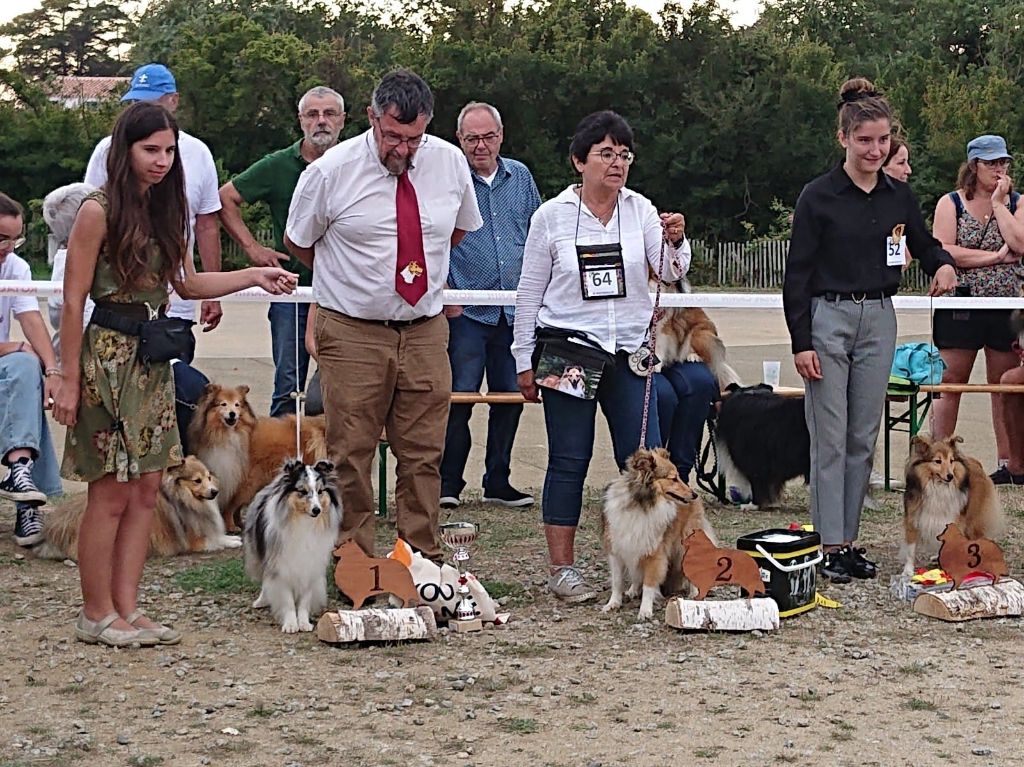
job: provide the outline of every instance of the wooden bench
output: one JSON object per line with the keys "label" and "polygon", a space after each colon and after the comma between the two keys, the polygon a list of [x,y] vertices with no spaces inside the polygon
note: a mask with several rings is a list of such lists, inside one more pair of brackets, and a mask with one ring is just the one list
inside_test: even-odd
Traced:
{"label": "wooden bench", "polygon": [[[1024,394],[1024,385],[1012,384],[986,384],[942,384],[928,385],[890,386],[887,392],[885,408],[884,460],[885,466],[884,487],[886,491],[891,490],[891,473],[890,469],[891,447],[891,434],[895,431],[908,433],[908,443],[919,432],[933,400],[944,394],[982,393],[997,394]],[[893,416],[891,406],[893,402],[907,404],[906,409]]]}

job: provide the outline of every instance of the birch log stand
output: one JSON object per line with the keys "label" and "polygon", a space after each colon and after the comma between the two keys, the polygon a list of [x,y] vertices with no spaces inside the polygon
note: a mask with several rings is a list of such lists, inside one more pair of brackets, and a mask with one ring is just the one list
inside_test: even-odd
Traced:
{"label": "birch log stand", "polygon": [[[974,540],[967,539],[955,524],[949,524],[938,538],[942,543],[939,552],[939,565],[954,581],[954,589],[945,592],[919,594],[912,605],[915,612],[946,621],[957,622],[989,617],[1020,616],[1024,610],[1024,589],[1019,582],[1006,578],[1008,571],[1003,554],[997,544],[986,538]],[[966,579],[977,574],[984,574],[991,578],[991,584],[964,588],[960,586]]]}
{"label": "birch log stand", "polygon": [[[699,529],[686,538],[682,572],[697,589],[697,599],[671,598],[666,605],[666,624],[683,630],[730,631],[774,630],[779,628],[780,619],[777,602],[770,598],[752,598],[755,593],[767,593],[757,565],[749,554],[743,551],[718,547]],[[727,600],[705,601],[704,596],[712,589],[719,586],[740,586],[750,597]]]}
{"label": "birch log stand", "polygon": [[[419,600],[409,568],[394,559],[379,559],[367,557],[354,541],[346,541],[334,552],[339,558],[335,571],[335,581],[340,591],[352,600],[354,609],[323,613],[317,625],[317,636],[322,642],[333,643],[395,641],[415,639],[433,639],[438,632],[432,609],[428,606],[408,607]],[[367,598],[374,597],[387,592],[399,598],[404,606],[400,609],[359,609]]]}

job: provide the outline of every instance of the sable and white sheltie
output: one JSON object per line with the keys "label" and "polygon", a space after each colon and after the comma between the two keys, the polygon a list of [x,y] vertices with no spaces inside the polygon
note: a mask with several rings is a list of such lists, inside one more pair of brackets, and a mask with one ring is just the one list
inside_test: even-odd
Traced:
{"label": "sable and white sheltie", "polygon": [[[242,544],[239,538],[226,535],[220,513],[215,501],[218,494],[217,481],[199,459],[190,455],[179,466],[166,469],[158,492],[149,550],[150,556],[172,556],[187,553],[216,551],[227,548],[239,548]],[[77,559],[77,551],[79,532],[88,496],[83,493],[44,516],[43,541],[32,550],[35,556],[52,559]]]}
{"label": "sable and white sheltie", "polygon": [[[739,374],[727,363],[725,345],[717,333],[717,328],[703,309],[690,307],[686,308],[659,308],[660,316],[656,329],[655,352],[662,366],[680,362],[704,362],[716,377],[722,390],[740,383]],[[662,291],[666,293],[689,293],[689,284],[684,279],[676,283],[663,283]]]}
{"label": "sable and white sheltie", "polygon": [[715,438],[720,473],[725,476],[727,485],[735,488],[741,499],[749,498],[755,508],[776,505],[787,481],[801,476],[808,482],[810,471],[810,440],[804,412],[804,397],[780,397],[768,386],[760,384],[752,387],[731,387],[731,393],[722,402],[716,419]]}
{"label": "sable and white sheltie", "polygon": [[916,556],[920,547],[933,556],[938,548],[937,537],[953,522],[968,539],[999,537],[1004,529],[1003,511],[994,485],[979,461],[960,452],[958,445],[963,439],[955,435],[939,441],[920,434],[911,439],[911,451],[906,466],[906,488],[904,496],[904,575],[913,575]]}
{"label": "sable and white sheltie", "polygon": [[[295,415],[276,418],[256,416],[247,400],[248,386],[228,387],[210,383],[197,403],[195,413],[189,427],[189,443],[191,448],[216,476],[220,486],[219,504],[227,530],[239,530],[242,511],[259,491],[269,483],[286,458],[295,453]],[[304,461],[310,464],[327,459],[327,452],[324,417],[303,417],[301,428]]]}
{"label": "sable and white sheltie", "polygon": [[639,449],[627,462],[626,471],[612,482],[606,491],[602,517],[602,536],[611,576],[611,597],[602,610],[606,612],[621,608],[626,578],[630,581],[626,596],[633,599],[643,590],[638,619],[645,620],[652,618],[655,599],[662,591],[667,594],[679,591],[683,584],[681,565],[684,552],[683,540],[693,531],[701,529],[714,541],[715,535],[704,515],[703,505],[697,494],[680,479],[677,470],[664,449]]}
{"label": "sable and white sheltie", "polygon": [[332,462],[319,461],[312,467],[292,458],[286,462],[274,480],[255,496],[246,515],[244,533],[246,574],[254,580],[261,582],[261,593],[253,604],[254,608],[269,607],[285,633],[313,630],[309,615],[320,613],[327,604],[326,574],[341,522],[342,511]]}

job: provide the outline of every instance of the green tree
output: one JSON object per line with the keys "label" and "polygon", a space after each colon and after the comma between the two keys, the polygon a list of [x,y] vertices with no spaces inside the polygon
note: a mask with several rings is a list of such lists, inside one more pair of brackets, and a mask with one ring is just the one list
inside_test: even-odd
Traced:
{"label": "green tree", "polygon": [[11,52],[22,74],[42,79],[56,75],[103,76],[117,75],[122,70],[121,51],[125,43],[125,30],[130,20],[115,0],[44,0],[38,9],[22,14],[0,28],[0,36],[8,36],[13,44]]}

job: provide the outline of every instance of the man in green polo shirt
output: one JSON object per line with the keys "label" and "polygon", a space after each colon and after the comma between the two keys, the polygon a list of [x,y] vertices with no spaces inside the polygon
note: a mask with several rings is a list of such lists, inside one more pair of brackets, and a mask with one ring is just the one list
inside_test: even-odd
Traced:
{"label": "man in green polo shirt", "polygon": [[[254,265],[281,266],[299,274],[299,285],[310,286],[312,281],[312,273],[295,258],[288,255],[283,239],[292,194],[300,176],[309,163],[319,158],[330,148],[336,145],[345,122],[344,102],[342,96],[328,87],[318,86],[306,92],[298,102],[298,116],[303,138],[295,144],[267,155],[220,188],[219,193],[222,206],[220,215],[223,226],[242,248]],[[268,314],[272,337],[272,350],[275,366],[274,390],[270,415],[277,416],[295,412],[295,401],[290,395],[305,388],[310,356],[302,343],[310,305],[272,302]],[[241,218],[242,204],[266,202],[271,214],[275,249],[267,248],[257,241]],[[296,305],[298,309],[298,331],[296,335]]]}

